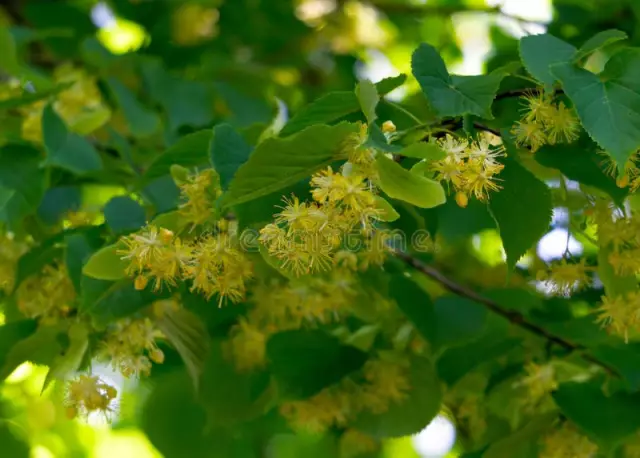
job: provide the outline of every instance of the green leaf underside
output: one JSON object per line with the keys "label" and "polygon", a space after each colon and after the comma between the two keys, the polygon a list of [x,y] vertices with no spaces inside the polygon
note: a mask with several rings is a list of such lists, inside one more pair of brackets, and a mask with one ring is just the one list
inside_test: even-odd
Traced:
{"label": "green leaf underside", "polygon": [[530,74],[539,81],[549,86],[555,83],[557,76],[550,71],[550,66],[554,64],[561,63],[570,62],[577,51],[575,47],[549,34],[539,34],[541,35],[525,36],[520,42],[520,55],[525,67]]}
{"label": "green leaf underside", "polygon": [[569,63],[553,65],[552,72],[561,83],[564,90],[573,103],[584,128],[589,134],[615,161],[621,169],[630,157],[640,146],[640,48],[627,48],[614,55],[607,63],[603,72],[597,75]]}
{"label": "green leaf underside", "polygon": [[582,60],[598,50],[616,42],[627,39],[628,37],[626,33],[622,31],[614,29],[610,30],[606,30],[598,33],[584,43],[576,53],[573,58],[574,63],[575,62]]}
{"label": "green leaf underside", "polygon": [[421,208],[432,208],[443,204],[447,201],[444,189],[439,182],[418,175],[410,172],[394,161],[381,154],[379,154],[376,160],[378,167],[380,182],[380,188],[391,198],[402,200]]}
{"label": "green leaf underside", "polygon": [[492,194],[489,206],[492,214],[498,226],[504,249],[506,253],[508,267],[513,268],[518,261],[548,230],[550,226],[553,206],[551,193],[546,184],[539,180],[529,171],[512,159],[505,159],[505,167],[500,174],[502,189],[498,192]]}
{"label": "green leaf underside", "polygon": [[223,195],[220,203],[224,207],[244,203],[286,187],[293,184],[327,166],[340,157],[341,147],[348,136],[356,134],[359,129],[357,125],[344,123],[333,126],[317,125],[308,128],[292,136],[285,138],[270,138],[258,145],[249,158],[237,171],[234,178],[230,183],[228,191]]}
{"label": "green leaf underside", "polygon": [[221,124],[213,128],[213,135],[210,147],[210,159],[215,171],[220,175],[220,182],[223,192],[227,190],[238,168],[247,161],[251,153],[251,147],[247,144],[242,136],[229,124]]}
{"label": "green leaf underside", "polygon": [[359,102],[362,111],[367,119],[368,123],[371,124],[377,119],[376,111],[376,107],[379,101],[379,96],[375,86],[370,80],[362,80],[357,86],[355,92]]}
{"label": "green leaf underside", "polygon": [[436,114],[441,117],[453,117],[468,114],[472,114],[492,120],[491,106],[500,84],[505,75],[500,72],[487,75],[469,76],[451,76],[448,72],[444,62],[434,47],[422,43],[412,55],[412,71]]}
{"label": "green leaf underside", "polygon": [[144,175],[143,179],[145,183],[168,174],[171,166],[175,164],[180,165],[189,169],[203,165],[208,162],[208,155],[209,147],[212,137],[212,131],[209,129],[197,131],[186,135],[182,137],[162,154],[155,159],[148,168]]}

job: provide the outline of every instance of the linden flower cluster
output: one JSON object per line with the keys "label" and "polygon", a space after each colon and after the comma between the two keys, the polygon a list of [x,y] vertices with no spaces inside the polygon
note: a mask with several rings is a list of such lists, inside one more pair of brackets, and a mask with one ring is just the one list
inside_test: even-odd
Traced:
{"label": "linden flower cluster", "polygon": [[163,285],[176,286],[178,280],[192,280],[192,291],[202,292],[208,299],[217,294],[221,304],[227,298],[234,302],[241,300],[246,294],[246,281],[253,277],[252,265],[241,250],[235,237],[225,232],[203,235],[192,242],[186,244],[170,230],[148,226],[139,232],[121,238],[124,248],[116,252],[131,263],[126,270],[129,275],[135,277],[135,289],[144,289],[150,280],[154,280],[154,289],[159,290]]}
{"label": "linden flower cluster", "polygon": [[558,387],[558,383],[556,379],[556,374],[553,365],[549,363],[541,365],[531,362],[525,365],[526,375],[516,384],[527,389],[527,395],[522,402],[527,409],[532,410],[539,408],[544,401],[548,399],[548,395]]}
{"label": "linden flower cluster", "polygon": [[551,432],[543,438],[543,446],[539,456],[541,458],[564,458],[568,457],[577,458],[595,458],[599,448],[586,437],[579,433],[573,425],[565,421],[560,428],[554,427]]}
{"label": "linden flower cluster", "polygon": [[285,402],[280,408],[280,412],[291,424],[294,428],[316,433],[322,433],[332,427],[344,427],[347,423],[361,412],[368,411],[375,413],[383,413],[394,403],[398,403],[404,400],[411,388],[406,373],[406,366],[402,364],[379,359],[372,359],[366,363],[363,369],[364,381],[359,382],[349,378],[345,379],[338,384],[324,389],[317,394],[306,400]]}
{"label": "linden flower cluster", "polygon": [[432,162],[429,169],[435,173],[435,179],[446,182],[451,185],[456,192],[456,201],[460,207],[467,207],[469,195],[473,195],[479,200],[484,201],[489,198],[489,193],[497,191],[501,188],[496,182],[496,175],[500,173],[504,167],[497,159],[504,154],[504,147],[492,147],[486,138],[471,142],[466,139],[460,139],[448,134],[438,143],[446,153],[446,157],[441,160]]}
{"label": "linden flower cluster", "polygon": [[246,371],[262,367],[266,364],[266,342],[269,336],[275,332],[300,328],[306,325],[322,324],[336,321],[347,313],[356,293],[353,288],[354,281],[349,272],[337,268],[328,279],[313,277],[305,280],[293,281],[284,286],[265,285],[255,288],[253,296],[253,307],[245,318],[241,319],[231,330],[228,347],[231,357],[239,371]]}
{"label": "linden flower cluster", "polygon": [[28,244],[15,240],[11,234],[0,234],[0,292],[4,291],[8,293],[12,290],[14,284],[16,267],[18,259],[28,250]]}
{"label": "linden flower cluster", "polygon": [[355,429],[349,429],[344,432],[340,438],[339,445],[341,456],[347,458],[353,458],[376,452],[379,447],[379,443],[372,437],[362,432]]}
{"label": "linden flower cluster", "polygon": [[22,314],[30,318],[41,317],[46,323],[54,323],[68,314],[76,297],[75,290],[64,266],[46,265],[39,275],[31,276],[21,283],[17,292],[17,305]]}
{"label": "linden flower cluster", "polygon": [[530,148],[531,152],[535,152],[541,147],[547,144],[571,143],[578,139],[580,132],[580,123],[572,109],[566,107],[564,102],[554,103],[552,94],[547,94],[540,90],[528,94],[522,98],[525,105],[524,113],[522,117],[513,127],[512,131],[517,145]]}
{"label": "linden flower cluster", "polygon": [[116,322],[112,329],[108,331],[102,343],[102,355],[110,360],[114,370],[118,370],[126,377],[145,375],[149,376],[153,362],[160,364],[164,362],[164,354],[157,346],[156,339],[163,336],[149,318],[140,319],[124,319]]}
{"label": "linden flower cluster", "polygon": [[[56,83],[72,83],[70,87],[56,95],[56,100],[53,105],[54,109],[71,128],[81,134],[86,134],[105,123],[110,115],[110,111],[104,103],[95,78],[89,75],[82,69],[77,69],[67,64],[55,69],[54,76]],[[24,139],[38,143],[42,142],[42,113],[47,101],[40,101],[21,109],[25,117],[22,124],[22,135]]]}
{"label": "linden flower cluster", "polygon": [[186,220],[195,226],[204,224],[213,217],[213,213],[212,202],[220,195],[221,191],[216,180],[216,172],[211,169],[206,169],[199,173],[189,176],[186,182],[179,185],[184,203],[180,205],[180,213]]}
{"label": "linden flower cluster", "polygon": [[601,306],[595,311],[599,314],[596,321],[613,333],[624,338],[625,342],[628,342],[630,332],[640,332],[640,291],[631,291],[624,295],[618,295],[614,297],[603,296]]}
{"label": "linden flower cluster", "polygon": [[364,176],[356,174],[346,175],[334,172],[331,167],[313,176],[311,181],[313,202],[301,202],[295,195],[290,199],[285,199],[285,205],[280,213],[274,215],[275,223],[268,224],[261,230],[259,240],[266,247],[269,254],[279,260],[283,268],[288,270],[297,276],[330,270],[335,262],[340,259],[336,257],[345,235],[357,230],[372,241],[374,222],[380,215],[380,211],[376,207],[376,197]]}
{"label": "linden flower cluster", "polygon": [[542,270],[538,271],[536,278],[546,286],[551,294],[569,296],[571,293],[582,289],[589,285],[591,281],[588,272],[594,269],[585,265],[585,259],[583,258],[577,263],[569,263],[564,257],[561,261],[555,262],[548,266],[548,270]]}
{"label": "linden flower cluster", "polygon": [[114,401],[117,396],[117,390],[113,387],[102,381],[98,376],[85,375],[81,375],[76,379],[68,382],[65,403],[67,406],[67,415],[70,419],[80,415],[85,417],[94,412],[99,412],[106,416],[113,411],[114,405]]}

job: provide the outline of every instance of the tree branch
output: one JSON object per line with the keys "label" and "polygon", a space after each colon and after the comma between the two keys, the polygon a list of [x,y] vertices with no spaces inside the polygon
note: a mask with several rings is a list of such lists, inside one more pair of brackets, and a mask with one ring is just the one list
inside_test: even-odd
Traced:
{"label": "tree branch", "polygon": [[579,345],[552,334],[543,328],[527,320],[521,313],[514,311],[505,309],[493,300],[483,296],[472,290],[449,279],[439,271],[433,267],[406,253],[396,251],[394,255],[400,259],[408,265],[439,283],[447,290],[459,296],[467,298],[484,306],[494,313],[501,316],[517,326],[541,337],[552,343],[557,345],[571,352],[578,351],[583,359],[601,367],[612,376],[619,377],[619,374],[610,366],[594,357],[584,352],[585,348]]}

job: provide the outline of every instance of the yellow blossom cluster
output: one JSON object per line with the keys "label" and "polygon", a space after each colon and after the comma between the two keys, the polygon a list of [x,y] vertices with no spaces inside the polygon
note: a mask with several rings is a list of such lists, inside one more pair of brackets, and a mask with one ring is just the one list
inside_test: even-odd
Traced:
{"label": "yellow blossom cluster", "polygon": [[267,225],[261,230],[259,240],[266,248],[269,254],[278,260],[282,267],[297,276],[331,270],[336,262],[352,262],[353,257],[343,252],[342,247],[344,237],[348,234],[357,233],[364,237],[368,247],[378,249],[378,254],[367,259],[369,263],[383,263],[385,247],[381,245],[380,235],[375,236],[374,223],[380,216],[381,212],[376,206],[376,198],[372,186],[363,175],[334,172],[330,167],[311,177],[313,202],[302,202],[295,196],[285,200],[285,205],[280,212],[275,215],[275,222]]}
{"label": "yellow blossom cluster", "polygon": [[631,192],[637,191],[640,187],[640,168],[638,167],[638,163],[640,152],[636,151],[626,162],[623,168],[623,173],[619,173],[619,168],[615,160],[605,151],[597,152],[605,157],[602,163],[605,172],[616,179],[616,183],[618,187],[623,188],[629,187]]}
{"label": "yellow blossom cluster", "polygon": [[21,283],[17,292],[17,304],[21,313],[30,318],[40,317],[47,323],[55,322],[68,315],[73,306],[76,296],[74,287],[63,265],[46,265],[39,274],[31,276]]}
{"label": "yellow blossom cluster", "polygon": [[625,342],[628,342],[630,332],[640,332],[640,291],[629,291],[623,295],[618,295],[613,297],[603,296],[602,302],[597,310],[598,316],[596,321],[613,333],[624,338]]}
{"label": "yellow blossom cluster", "polygon": [[504,167],[497,159],[504,154],[504,147],[493,147],[485,137],[471,142],[448,134],[438,143],[446,153],[446,157],[440,160],[432,162],[429,166],[430,170],[435,174],[435,179],[446,182],[451,185],[456,193],[456,201],[460,207],[466,207],[469,196],[473,195],[479,200],[484,201],[489,198],[489,193],[497,191],[501,188],[496,182],[496,175],[500,173]]}
{"label": "yellow blossom cluster", "polygon": [[217,9],[205,6],[196,2],[189,2],[181,5],[173,14],[172,21],[172,32],[173,40],[178,44],[184,46],[192,46],[197,45],[213,37],[217,32],[217,24],[219,17],[219,13]]}
{"label": "yellow blossom cluster", "polygon": [[120,239],[124,247],[116,252],[131,263],[126,270],[129,275],[135,277],[135,288],[144,289],[150,280],[154,280],[154,289],[159,290],[164,285],[171,287],[176,285],[178,280],[192,280],[192,290],[202,292],[208,299],[218,294],[220,305],[227,298],[235,302],[242,299],[246,292],[246,283],[253,275],[252,264],[239,247],[236,237],[229,233],[222,231],[210,234],[204,234],[190,242],[184,242],[171,231],[153,226],[147,226],[137,233],[131,234]]}
{"label": "yellow blossom cluster", "polygon": [[550,400],[549,396],[558,386],[555,369],[551,363],[544,364],[540,365],[530,361],[525,367],[526,375],[516,384],[525,388],[527,392],[527,396],[521,400],[523,405],[527,410],[536,410],[540,408],[544,402]]}
{"label": "yellow blossom cluster", "polygon": [[573,111],[561,101],[555,104],[553,95],[540,90],[533,91],[522,98],[525,106],[524,113],[521,119],[513,126],[512,131],[516,142],[519,146],[531,148],[531,152],[535,152],[541,147],[548,144],[552,145],[560,143],[571,143],[578,139],[580,132],[580,123]]}
{"label": "yellow blossom cluster", "polygon": [[4,291],[8,294],[12,289],[14,284],[16,267],[18,259],[27,251],[28,247],[27,243],[15,240],[14,236],[11,234],[0,234],[0,292]]}
{"label": "yellow blossom cluster", "polygon": [[305,400],[284,402],[280,408],[280,412],[291,424],[294,428],[316,433],[321,433],[332,427],[343,427],[361,412],[368,411],[379,414],[385,412],[393,404],[403,401],[411,388],[404,364],[380,359],[371,359],[365,365],[362,371],[364,375],[363,380],[356,380],[350,377],[343,380],[339,383],[324,389],[310,398]]}
{"label": "yellow blossom cluster", "polygon": [[127,318],[117,322],[107,332],[103,339],[101,352],[102,356],[110,360],[114,370],[118,370],[126,377],[145,375],[149,375],[153,363],[161,364],[164,360],[164,354],[157,346],[156,339],[162,336],[160,332],[149,318],[131,319]]}
{"label": "yellow blossom cluster", "polygon": [[[70,84],[69,87],[57,94],[53,107],[71,129],[81,134],[86,134],[106,123],[111,114],[103,100],[95,78],[82,69],[76,68],[70,65],[62,65],[54,71],[54,81],[59,84]],[[24,117],[22,125],[22,135],[24,139],[38,143],[42,142],[42,113],[47,101],[39,101],[35,103],[20,109]]]}
{"label": "yellow blossom cluster", "polygon": [[186,221],[194,225],[202,225],[211,220],[213,216],[213,206],[212,204],[221,192],[217,178],[216,172],[212,169],[205,169],[202,172],[189,176],[185,182],[179,185],[181,196],[184,201],[180,206],[180,214],[184,217]]}
{"label": "yellow blossom cluster", "polygon": [[480,439],[487,430],[487,423],[483,409],[482,398],[478,395],[471,395],[469,394],[462,397],[459,401],[455,403],[452,409],[458,426],[471,438],[475,441]]}
{"label": "yellow blossom cluster", "polygon": [[586,437],[578,432],[575,426],[565,421],[560,427],[554,427],[542,440],[542,448],[539,455],[540,458],[595,458],[599,448]]}
{"label": "yellow blossom cluster", "polygon": [[550,293],[564,296],[568,296],[573,292],[580,290],[586,287],[590,284],[591,280],[588,274],[593,268],[585,265],[585,260],[583,257],[579,262],[571,263],[564,258],[561,260],[550,264],[547,269],[538,271],[536,278],[546,286]]}
{"label": "yellow blossom cluster", "polygon": [[254,288],[252,306],[246,317],[242,319],[232,328],[228,345],[230,356],[239,371],[245,371],[263,367],[266,363],[266,342],[269,336],[275,332],[337,321],[347,313],[356,293],[353,287],[354,281],[348,272],[338,268],[327,279],[314,277],[293,281],[285,285],[261,285]]}
{"label": "yellow blossom cluster", "polygon": [[377,441],[371,436],[355,429],[352,428],[347,430],[341,435],[339,443],[340,455],[345,458],[353,458],[376,452],[379,448],[379,442]]}
{"label": "yellow blossom cluster", "polygon": [[67,416],[74,419],[77,415],[86,416],[92,413],[97,412],[107,415],[113,411],[115,398],[117,397],[117,390],[103,381],[97,376],[85,375],[81,375],[76,379],[68,382],[66,394]]}

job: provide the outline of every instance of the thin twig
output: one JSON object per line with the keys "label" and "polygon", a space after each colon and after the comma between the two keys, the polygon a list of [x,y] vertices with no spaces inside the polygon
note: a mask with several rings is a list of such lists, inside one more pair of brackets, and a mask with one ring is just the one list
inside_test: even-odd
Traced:
{"label": "thin twig", "polygon": [[472,290],[449,279],[439,271],[433,267],[406,253],[396,251],[394,255],[400,259],[408,265],[441,284],[447,290],[457,295],[481,304],[494,313],[503,317],[515,325],[541,337],[571,352],[575,351],[580,352],[581,357],[586,360],[601,367],[616,378],[620,376],[613,368],[589,354],[583,352],[585,348],[579,345],[552,334],[543,328],[527,320],[521,313],[514,311],[505,309],[494,301],[477,293]]}

